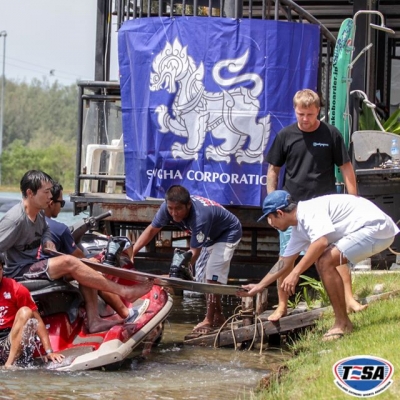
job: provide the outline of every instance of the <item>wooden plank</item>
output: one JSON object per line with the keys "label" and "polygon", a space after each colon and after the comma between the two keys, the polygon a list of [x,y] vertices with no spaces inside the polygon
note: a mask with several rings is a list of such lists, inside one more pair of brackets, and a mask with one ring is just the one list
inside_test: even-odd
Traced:
{"label": "wooden plank", "polygon": [[[149,280],[153,281],[157,285],[164,287],[168,287],[179,290],[185,290],[203,293],[227,295],[235,295],[239,292],[244,292],[247,291],[240,286],[217,284],[211,284],[193,281],[184,280],[176,278],[171,278],[167,276],[158,275],[142,272],[135,270],[131,270],[115,267],[100,263],[93,262],[85,258],[81,258],[80,261],[95,270],[99,272],[132,281],[143,282]],[[54,255],[66,255],[60,252],[51,250],[47,250]]]}
{"label": "wooden plank", "polygon": [[[264,331],[264,335],[269,335],[280,334],[291,331],[295,329],[312,326],[315,322],[326,310],[332,310],[331,306],[289,315],[276,322],[271,322],[267,320],[268,316],[271,312],[270,310],[263,313],[258,317],[263,321],[262,324]],[[237,327],[233,330],[227,330],[220,332],[216,342],[217,333],[184,340],[184,344],[202,346],[214,346],[214,344],[219,347],[227,346],[246,341],[253,340],[255,329],[257,329],[256,338],[261,338],[260,322],[256,326],[255,324],[247,326]],[[360,300],[360,304],[369,304],[376,301],[389,299],[400,295],[400,290],[399,290],[372,295]]]}
{"label": "wooden plank", "polygon": [[[233,344],[251,340],[253,339],[255,330],[257,329],[256,338],[261,338],[260,323],[254,325],[240,327],[233,330],[226,330],[219,333],[216,343],[215,342],[217,334],[203,335],[199,337],[184,340],[184,344],[202,346],[214,346],[214,342],[219,347],[228,346]],[[318,318],[319,319],[322,313],[328,309],[328,307],[300,313],[281,318],[280,320],[276,322],[266,321],[262,322],[263,329],[265,335],[281,334],[295,329],[312,326]]]}

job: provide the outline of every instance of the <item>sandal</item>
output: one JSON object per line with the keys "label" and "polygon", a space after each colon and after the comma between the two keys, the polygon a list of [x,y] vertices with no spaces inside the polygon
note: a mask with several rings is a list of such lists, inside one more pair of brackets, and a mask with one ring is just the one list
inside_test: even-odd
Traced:
{"label": "sandal", "polygon": [[201,322],[199,324],[194,327],[191,333],[185,336],[185,340],[194,339],[199,337],[205,335],[211,334],[214,330],[212,326],[211,327],[209,323],[205,323]]}

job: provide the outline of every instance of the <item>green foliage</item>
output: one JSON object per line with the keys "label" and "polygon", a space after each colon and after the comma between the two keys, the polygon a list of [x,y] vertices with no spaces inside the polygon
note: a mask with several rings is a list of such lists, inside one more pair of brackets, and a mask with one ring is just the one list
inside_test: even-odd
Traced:
{"label": "green foliage", "polygon": [[2,184],[12,186],[17,185],[23,175],[27,170],[34,169],[43,170],[55,179],[61,182],[66,187],[73,187],[75,168],[75,147],[62,142],[56,142],[45,148],[31,148],[24,145],[21,140],[16,140],[3,152],[2,161]]}
{"label": "green foliage", "polygon": [[[377,122],[374,117],[373,112],[365,103],[362,103],[362,111],[359,120],[359,124],[360,130],[381,130]],[[392,132],[390,133],[400,134],[400,108],[399,108],[389,116],[389,117],[386,121],[380,120],[381,123],[386,132]]]}
{"label": "green foliage", "polygon": [[387,132],[391,132],[393,133],[400,134],[400,109],[399,107],[387,120],[383,125],[383,126]]}
{"label": "green foliage", "polygon": [[303,275],[300,276],[305,282],[300,283],[299,286],[307,286],[313,289],[317,294],[317,300],[321,302],[321,306],[323,307],[329,305],[330,303],[329,297],[322,282],[313,278]]}
{"label": "green foliage", "polygon": [[307,307],[307,309],[311,309],[312,308],[313,300],[311,296],[307,287],[303,287],[303,298],[306,303]]}
{"label": "green foliage", "polygon": [[299,304],[301,300],[301,293],[299,292],[297,292],[295,296],[294,300],[288,300],[288,306],[291,308],[296,309]]}
{"label": "green foliage", "polygon": [[22,82],[6,81],[3,136],[3,152],[1,160],[2,180],[2,185],[18,186],[21,178],[28,169],[42,169],[65,186],[73,186],[75,171],[76,138],[78,129],[77,106],[78,89],[76,85],[63,86],[56,82],[50,85],[47,80],[40,81],[35,79],[29,84]]}

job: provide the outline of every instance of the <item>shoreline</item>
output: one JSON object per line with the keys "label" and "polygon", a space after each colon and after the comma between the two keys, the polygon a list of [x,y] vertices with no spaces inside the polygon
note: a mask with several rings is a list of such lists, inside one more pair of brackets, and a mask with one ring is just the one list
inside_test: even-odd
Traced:
{"label": "shoreline", "polygon": [[[290,400],[295,398],[299,400],[320,399],[344,399],[349,397],[334,384],[335,378],[332,367],[340,360],[362,354],[380,358],[389,361],[394,367],[395,373],[400,364],[400,356],[398,352],[398,329],[400,316],[400,273],[393,271],[379,271],[379,274],[364,272],[357,274],[353,279],[354,290],[360,302],[369,304],[368,308],[362,312],[350,314],[354,327],[353,332],[337,340],[326,342],[321,341],[322,336],[333,324],[333,312],[329,310],[323,314],[314,327],[299,335],[299,339],[287,345],[293,357],[280,366],[260,382],[259,386],[251,398],[258,399]],[[400,398],[400,380],[393,380],[393,384],[384,392],[380,394],[380,400]]]}

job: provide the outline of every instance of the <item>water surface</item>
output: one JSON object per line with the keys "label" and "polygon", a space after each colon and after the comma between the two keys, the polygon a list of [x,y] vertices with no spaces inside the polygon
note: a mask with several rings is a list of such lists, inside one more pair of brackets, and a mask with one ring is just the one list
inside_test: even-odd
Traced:
{"label": "water surface", "polygon": [[[194,325],[204,317],[205,305],[204,298],[174,297],[173,309],[166,323],[164,335],[160,345],[146,358],[137,357],[124,363],[120,370],[108,371],[102,370],[74,372],[70,373],[39,370],[24,370],[12,371],[0,370],[0,399],[23,399],[27,398],[36,400],[71,399],[117,399],[121,400],[138,399],[188,400],[193,399],[250,399],[261,378],[267,374],[269,370],[287,358],[288,354],[279,349],[264,351],[261,356],[258,350],[246,351],[236,351],[232,348],[223,348],[217,349],[182,345],[184,336],[190,332]],[[224,308],[226,313],[231,315],[238,302],[236,298],[226,298]]]}

